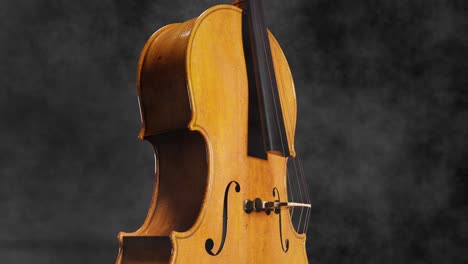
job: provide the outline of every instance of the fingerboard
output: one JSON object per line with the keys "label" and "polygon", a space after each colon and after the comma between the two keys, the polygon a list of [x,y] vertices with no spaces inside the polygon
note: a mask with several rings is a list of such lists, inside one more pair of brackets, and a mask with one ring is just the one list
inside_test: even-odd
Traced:
{"label": "fingerboard", "polygon": [[[248,74],[253,75],[248,77],[255,82],[249,82],[249,86],[255,85],[255,87],[249,87],[250,91],[255,88],[258,102],[258,109],[260,118],[264,152],[272,153],[286,157],[290,156],[288,141],[286,133],[281,105],[279,96],[268,34],[265,25],[263,11],[262,0],[249,0],[242,3],[241,7],[244,7],[244,15],[247,19],[248,35],[248,48],[244,44],[245,49],[250,48],[246,53],[246,62],[253,65],[246,65],[252,69]],[[249,117],[251,111],[249,108]],[[251,96],[249,100],[254,98]]]}

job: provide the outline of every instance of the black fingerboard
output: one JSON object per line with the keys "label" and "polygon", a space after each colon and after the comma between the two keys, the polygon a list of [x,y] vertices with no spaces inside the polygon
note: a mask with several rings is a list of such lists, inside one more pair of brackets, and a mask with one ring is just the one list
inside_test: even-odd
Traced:
{"label": "black fingerboard", "polygon": [[[249,155],[265,158],[267,152],[286,157],[290,156],[289,148],[284,123],[283,114],[279,97],[275,73],[272,58],[269,39],[265,25],[262,4],[262,0],[247,0],[246,3],[243,17],[244,47],[246,57],[247,71],[249,79]],[[263,142],[263,154],[258,145],[258,141]],[[262,133],[256,133],[259,129]]]}

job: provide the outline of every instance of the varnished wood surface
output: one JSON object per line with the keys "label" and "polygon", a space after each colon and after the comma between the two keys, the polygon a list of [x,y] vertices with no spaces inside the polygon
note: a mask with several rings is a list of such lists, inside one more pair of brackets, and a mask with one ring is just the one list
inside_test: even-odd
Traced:
{"label": "varnished wood surface", "polygon": [[[288,210],[281,211],[283,240],[289,239],[289,250],[285,253],[282,248],[279,229],[279,215],[260,213],[246,214],[243,209],[243,200],[258,198],[265,200],[276,200],[272,193],[274,187],[278,188],[282,200],[287,200],[286,181],[286,158],[269,154],[267,160],[247,156],[248,88],[242,40],[241,9],[228,5],[219,5],[209,9],[196,19],[184,23],[168,25],[150,38],[142,54],[139,73],[139,93],[143,125],[140,137],[149,139],[155,145],[158,159],[177,169],[166,169],[162,166],[157,167],[154,195],[145,224],[135,233],[123,233],[119,235],[120,250],[117,263],[161,263],[154,260],[167,258],[168,243],[163,243],[156,248],[146,247],[142,254],[148,257],[133,258],[135,251],[126,240],[131,237],[145,236],[151,244],[157,244],[165,239],[154,237],[170,237],[171,245],[170,263],[307,263],[305,248],[305,236],[296,233],[291,223]],[[276,40],[269,34],[272,53],[290,151],[294,153],[294,134],[296,119],[296,101],[293,82],[287,62]],[[230,191],[226,239],[223,250],[216,256],[209,255],[205,249],[205,242],[209,237],[214,240],[214,249],[217,250],[222,239],[223,219],[223,201],[226,187],[232,180],[240,183],[240,192]],[[168,143],[158,137],[172,133],[185,136],[185,143]],[[181,204],[195,198],[196,202],[190,204],[190,209],[172,208],[174,204]],[[167,149],[172,145],[181,155],[169,150],[160,152],[159,148]],[[164,197],[163,192],[174,195],[178,198]],[[168,75],[167,68],[177,74]],[[194,191],[188,191],[192,185]]]}

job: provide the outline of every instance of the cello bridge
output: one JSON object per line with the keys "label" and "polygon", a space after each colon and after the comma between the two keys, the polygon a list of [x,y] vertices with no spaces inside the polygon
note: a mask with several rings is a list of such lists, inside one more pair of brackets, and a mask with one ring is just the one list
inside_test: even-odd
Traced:
{"label": "cello bridge", "polygon": [[274,213],[279,214],[281,208],[289,208],[300,207],[311,208],[311,204],[292,202],[283,202],[279,200],[271,201],[263,201],[259,198],[255,198],[257,199],[251,200],[248,199],[244,201],[244,210],[246,213],[250,213],[254,211],[257,212],[262,212],[262,211],[268,214],[269,214],[273,211]]}

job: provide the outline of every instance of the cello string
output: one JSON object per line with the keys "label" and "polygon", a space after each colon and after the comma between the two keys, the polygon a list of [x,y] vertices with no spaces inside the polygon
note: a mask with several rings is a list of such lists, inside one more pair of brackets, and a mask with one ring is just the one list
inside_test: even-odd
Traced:
{"label": "cello string", "polygon": [[[303,184],[301,184],[299,178],[299,174],[297,168],[298,167],[296,163],[296,159],[293,159],[293,163],[294,169],[296,175],[298,188],[299,188],[299,192],[301,196],[301,203],[304,203],[304,200],[302,188],[301,186],[305,185]],[[299,232],[301,225],[302,219],[302,215],[304,211],[304,207],[301,207],[301,213],[299,218],[299,222],[297,226],[297,231]],[[304,194],[305,196],[305,193]]]}
{"label": "cello string", "polygon": [[[309,189],[309,184],[306,178],[305,177],[304,169],[303,168],[303,164],[301,156],[298,156],[298,161],[301,173],[302,174],[304,178],[304,182],[306,187],[308,200],[308,202],[310,205],[312,201],[311,200]],[[310,218],[312,207],[308,208],[308,212],[306,218],[306,223],[307,221],[305,228],[305,233],[307,233]]]}
{"label": "cello string", "polygon": [[[278,112],[278,105],[274,96],[273,98],[272,96],[274,105],[276,121],[278,126],[278,130],[281,142],[281,147],[284,155],[284,152],[285,154],[283,135],[281,128],[280,120]],[[265,57],[266,58],[268,57],[266,51],[265,37],[268,38],[268,32],[267,32],[265,28],[262,30],[265,30],[262,35],[262,43],[264,48],[263,49]],[[266,67],[267,67],[270,84],[271,93],[274,94],[273,88],[273,84],[271,78],[271,71],[269,63],[265,63]],[[265,27],[264,19],[263,16],[262,12],[258,12],[259,16],[259,23]],[[262,4],[261,0],[257,1],[253,1],[253,2],[257,2],[259,6],[258,8],[262,11]],[[257,6],[253,5],[255,8],[257,8]],[[279,96],[279,92],[278,90],[278,94]],[[269,41],[268,39],[266,40]],[[270,52],[271,54],[271,49]]]}
{"label": "cello string", "polygon": [[[272,96],[275,112],[276,122],[278,126],[278,130],[280,138],[282,151],[284,155],[285,151],[284,145],[283,134],[281,128],[281,124],[278,111],[279,111],[283,110],[282,109],[280,104],[280,109],[278,109],[278,105],[274,96]],[[259,12],[258,11],[259,16],[260,24],[264,26],[262,29],[263,29],[262,33],[263,33],[261,38],[263,46],[263,51],[265,56],[265,60],[267,60],[268,56],[266,48],[265,38],[266,36],[268,42],[268,33],[265,27],[265,25],[263,15],[263,11]],[[270,85],[271,94],[273,95],[274,94],[272,77],[272,71],[271,71],[269,63],[265,62],[266,68],[267,68]],[[260,0],[258,1],[253,1],[258,3],[258,7],[261,11],[262,10],[262,1]],[[271,47],[270,49],[270,54],[271,52]],[[279,95],[279,90],[278,92],[278,97]],[[270,56],[272,56],[271,53]]]}
{"label": "cello string", "polygon": [[[306,198],[308,204],[310,204],[310,197],[307,183],[303,169],[301,156],[299,154],[297,158],[298,161],[297,161],[300,173],[303,184],[305,194]],[[306,231],[308,225],[310,212],[310,208],[307,208],[305,219],[305,223],[304,225],[303,232],[307,232]]]}
{"label": "cello string", "polygon": [[[288,167],[286,167],[286,176],[288,183],[288,188],[289,186],[288,190],[290,191],[291,195],[291,201],[294,201],[294,199],[292,187],[289,174],[288,169]],[[293,219],[294,215],[294,211],[295,207],[292,207],[291,212],[291,219]]]}
{"label": "cello string", "polygon": [[[297,169],[296,161],[297,160],[293,159],[293,164],[297,181],[298,189],[299,189],[300,197],[301,201],[299,202],[303,203],[304,201],[302,190],[301,186]],[[298,224],[297,231],[299,231],[299,228],[301,224],[303,212],[304,207],[301,207],[301,211]]]}
{"label": "cello string", "polygon": [[[255,9],[256,14],[258,15],[258,19],[254,21],[257,23],[257,28],[260,30],[263,49],[264,59],[265,59],[264,63],[265,64],[268,72],[268,77],[270,84],[270,89],[272,95],[274,94],[273,85],[271,77],[271,71],[269,63],[267,63],[268,55],[266,50],[265,37],[269,38],[268,35],[264,21],[263,14],[262,4],[261,0],[256,1],[249,1],[251,9]],[[283,137],[281,129],[279,117],[277,104],[274,96],[272,96],[275,111],[276,122],[278,126],[278,130],[280,138],[282,151],[283,155],[285,153]],[[286,160],[286,173],[287,171],[287,158]],[[252,14],[255,10],[251,10]],[[257,3],[257,5],[254,4]],[[271,49],[270,52],[271,55]],[[279,90],[278,93],[279,96]],[[288,177],[288,172],[287,175]]]}
{"label": "cello string", "polygon": [[[298,152],[297,157],[297,162],[299,170],[300,175],[301,175],[303,186],[307,204],[311,205],[310,193],[309,193],[307,177],[306,179],[302,163],[301,155]],[[306,233],[306,230],[309,223],[309,216],[311,211],[311,207],[307,207],[306,210],[305,218],[304,223],[303,233]]]}
{"label": "cello string", "polygon": [[[261,31],[262,35],[261,38],[263,46],[264,57],[266,61],[264,63],[266,66],[268,73],[268,78],[270,83],[270,87],[271,93],[273,95],[274,94],[272,76],[272,71],[271,71],[269,63],[267,63],[268,59],[268,56],[266,48],[265,38],[266,36],[268,42],[268,33],[266,29],[264,20],[263,15],[263,9],[262,2],[263,1],[260,0],[256,1],[251,1],[258,4],[258,9],[261,11],[257,12],[260,21],[257,22],[264,26],[260,28],[263,30]],[[282,133],[281,128],[281,124],[278,112],[278,105],[274,96],[272,96],[273,101],[275,112],[276,122],[278,126],[278,130],[281,143],[282,152],[283,154],[285,153],[283,136]],[[270,56],[272,56],[271,53],[271,46],[270,49]],[[252,7],[253,6],[257,7],[253,3]],[[281,105],[279,111],[281,111]],[[278,92],[278,97],[279,95],[279,90]]]}
{"label": "cello string", "polygon": [[[266,30],[262,10],[262,5],[261,0],[257,1],[258,7],[253,4],[251,6],[252,9],[260,9],[260,12],[256,12],[259,16],[259,21],[256,22],[261,24],[259,25],[263,25],[261,33],[263,33],[261,37],[265,59],[269,59],[268,58],[266,51],[265,37],[268,38],[268,33]],[[278,130],[281,143],[281,147],[284,155],[285,149],[283,137],[288,135],[283,135],[281,128],[281,124],[280,119],[278,112],[278,104],[275,97],[273,95],[273,102],[275,111],[276,121],[278,126]],[[301,201],[302,203],[304,199],[302,192],[301,185],[299,179],[299,176],[297,171],[297,167],[295,159],[293,159],[294,168],[296,179],[299,189]],[[269,63],[265,63],[268,72],[268,76],[270,83],[270,87],[272,94],[274,94],[271,76],[271,71]],[[301,207],[301,212],[297,229],[299,232],[299,228],[302,220],[303,211],[303,207]],[[288,172],[286,176],[289,182],[289,173]],[[278,97],[279,95],[279,89],[278,91]],[[287,166],[287,160],[285,165]],[[293,192],[291,187],[291,193]],[[282,111],[281,107],[279,110]],[[286,110],[289,112],[289,109]],[[271,49],[270,52],[271,54]],[[284,123],[284,118],[283,121]],[[289,144],[288,147],[289,149]],[[287,172],[287,167],[286,169]]]}
{"label": "cello string", "polygon": [[[267,32],[263,16],[262,2],[260,0],[256,1],[251,1],[251,7],[256,9],[259,18],[257,22],[260,26],[263,25],[263,27],[259,27],[262,31],[261,37],[263,49],[264,56],[265,59],[264,64],[266,66],[268,73],[268,77],[270,84],[271,95],[275,94],[273,88],[273,83],[271,78],[272,74],[269,63],[267,63],[268,57],[265,41],[269,41],[268,36],[268,32]],[[281,128],[281,124],[278,112],[278,105],[276,101],[276,97],[272,96],[273,101],[275,112],[276,121],[278,128],[279,135],[281,143],[282,152],[284,155],[285,151],[284,145],[283,134]],[[287,171],[286,177],[289,177],[288,169],[287,168],[287,163],[288,157],[286,160],[286,173]],[[272,54],[270,48],[270,57]],[[279,111],[283,110],[280,107]],[[291,194],[293,191],[291,187]],[[257,6],[253,3],[257,3]],[[279,89],[278,91],[278,97],[279,95]],[[260,10],[258,12],[257,8]]]}
{"label": "cello string", "polygon": [[[297,165],[299,169],[299,174],[301,178],[302,185],[306,203],[310,205],[310,201],[307,188],[306,185],[306,180],[303,173],[301,173],[301,167],[299,162],[299,158],[300,156],[298,152],[297,159]],[[308,223],[308,214],[310,210],[310,209],[308,206],[306,209],[303,229],[302,232],[303,233],[305,232],[305,228]]]}
{"label": "cello string", "polygon": [[[308,190],[306,190],[305,177],[303,173],[303,169],[302,167],[299,171],[302,171],[302,176],[298,171],[296,162],[296,158],[293,158],[294,172],[299,189],[300,196],[302,204],[304,201],[304,196],[307,194],[306,199],[310,205],[310,197],[308,197]],[[277,112],[275,112],[278,125],[279,133],[282,145],[283,152],[284,154],[284,149],[283,136],[282,132],[280,128],[280,120],[279,116]],[[300,230],[304,209],[304,207],[301,207],[301,211],[297,228],[297,231],[300,232]],[[310,208],[307,208],[304,223],[303,232],[306,228],[306,225],[308,225],[308,216],[310,213]],[[275,98],[273,98],[275,106],[275,111],[277,111],[277,104]],[[271,77],[271,73],[270,71],[269,64],[267,64],[268,67],[269,77]],[[288,181],[290,184],[290,174],[287,174]],[[294,211],[290,214],[292,219],[294,216]],[[283,115],[284,121],[288,116]],[[289,109],[284,109],[288,112],[289,112]],[[290,192],[293,193],[292,187]],[[274,86],[270,85],[271,89]],[[298,177],[303,176],[299,179]],[[303,191],[301,185],[304,189]],[[270,83],[271,85],[271,78]],[[278,94],[279,96],[279,89]],[[294,197],[293,200],[294,202]],[[294,210],[294,206],[293,209]]]}

